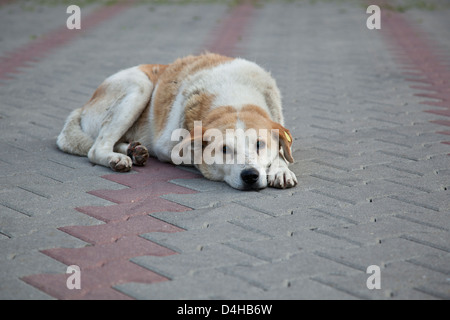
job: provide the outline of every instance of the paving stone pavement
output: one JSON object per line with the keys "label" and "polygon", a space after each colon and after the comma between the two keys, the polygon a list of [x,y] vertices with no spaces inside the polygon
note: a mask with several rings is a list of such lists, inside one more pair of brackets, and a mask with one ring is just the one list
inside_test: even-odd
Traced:
{"label": "paving stone pavement", "polygon": [[[104,17],[63,44],[53,42],[36,60],[19,67],[0,81],[0,211],[0,298],[5,299],[450,299],[450,193],[450,147],[447,143],[450,105],[449,48],[448,8],[441,11],[410,10],[404,13],[382,11],[382,30],[367,30],[365,7],[352,1],[321,2],[293,1],[264,1],[253,7],[247,4],[229,6],[222,3],[184,4],[129,3],[116,14],[101,13],[113,9],[98,5],[83,7],[84,14]],[[90,164],[87,159],[62,153],[55,148],[55,140],[69,112],[86,102],[99,83],[107,76],[122,68],[142,63],[168,63],[179,57],[209,49],[255,60],[273,74],[282,92],[286,124],[295,139],[293,170],[299,179],[298,187],[286,190],[266,189],[256,192],[239,192],[222,183],[204,180],[194,170],[153,162],[126,174],[115,174],[108,169]],[[47,34],[65,27],[65,6],[35,5],[36,16],[24,13],[19,1],[0,6],[0,17],[9,13],[8,28],[0,28],[2,57],[9,57],[37,40],[33,35]],[[81,266],[82,290],[69,290],[66,286],[68,264]],[[373,264],[381,268],[381,289],[368,290],[366,269]],[[49,22],[54,15],[62,15],[62,23]],[[0,73],[6,68],[4,59],[0,61]],[[414,41],[422,41],[420,51]]]}

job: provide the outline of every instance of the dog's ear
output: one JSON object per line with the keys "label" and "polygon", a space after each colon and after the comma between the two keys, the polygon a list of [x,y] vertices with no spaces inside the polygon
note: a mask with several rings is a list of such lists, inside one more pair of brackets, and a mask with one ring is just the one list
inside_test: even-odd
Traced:
{"label": "dog's ear", "polygon": [[283,155],[288,162],[293,163],[294,161],[292,154],[291,147],[293,142],[293,138],[289,130],[284,127],[280,124],[276,122],[272,122],[272,129],[274,133],[279,132],[276,135],[280,145],[280,147],[283,151]]}

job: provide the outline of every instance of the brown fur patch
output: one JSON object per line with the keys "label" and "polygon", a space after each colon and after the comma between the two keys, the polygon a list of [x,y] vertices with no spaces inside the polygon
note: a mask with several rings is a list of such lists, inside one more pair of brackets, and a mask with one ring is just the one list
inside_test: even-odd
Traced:
{"label": "brown fur patch", "polygon": [[283,150],[283,154],[286,160],[289,162],[293,163],[294,161],[291,150],[291,147],[293,142],[293,138],[289,130],[284,127],[280,124],[276,122],[272,122],[272,129],[277,130],[278,130],[279,134],[279,143]]}
{"label": "brown fur patch", "polygon": [[153,64],[146,64],[144,65],[140,65],[139,68],[142,72],[144,72],[153,84],[156,84],[157,81],[160,76],[165,70],[168,66],[169,65]]}
{"label": "brown fur patch", "polygon": [[239,120],[243,121],[246,125],[246,129],[251,128],[258,130],[261,129],[278,130],[278,137],[280,145],[283,150],[283,154],[289,162],[294,162],[292,155],[291,149],[293,138],[289,130],[287,129],[279,123],[271,120],[268,114],[261,108],[257,106],[253,105],[245,105],[239,113]]}
{"label": "brown fur patch", "polygon": [[272,122],[268,113],[261,108],[255,105],[245,105],[240,111],[238,116],[241,121],[245,123],[246,129],[250,128],[257,129],[266,129],[270,130],[272,127]]}
{"label": "brown fur patch", "polygon": [[89,111],[90,114],[97,115],[105,113],[113,102],[122,98],[125,94],[119,90],[117,91],[111,89],[111,85],[105,80],[95,91],[91,98],[82,108],[83,111]]}
{"label": "brown fur patch", "polygon": [[152,125],[155,135],[155,136],[159,136],[166,124],[173,103],[179,91],[181,84],[188,76],[205,69],[211,68],[233,59],[231,58],[215,54],[206,54],[198,56],[186,56],[188,57],[178,59],[167,67],[158,80],[158,89],[155,95],[152,99],[154,99],[154,108],[153,112],[154,116],[154,122]]}
{"label": "brown fur patch", "polygon": [[203,120],[210,111],[214,99],[214,95],[206,93],[196,93],[191,96],[188,100],[185,107],[185,121],[184,125],[187,130],[191,131],[194,127],[194,122],[197,121]]}
{"label": "brown fur patch", "polygon": [[238,117],[236,109],[230,106],[223,106],[214,109],[210,112],[208,114],[203,120],[203,126],[207,128],[228,129],[233,128],[234,130]]}
{"label": "brown fur patch", "polygon": [[95,91],[92,96],[88,103],[93,103],[94,101],[104,97],[106,94],[106,84],[101,84]]}

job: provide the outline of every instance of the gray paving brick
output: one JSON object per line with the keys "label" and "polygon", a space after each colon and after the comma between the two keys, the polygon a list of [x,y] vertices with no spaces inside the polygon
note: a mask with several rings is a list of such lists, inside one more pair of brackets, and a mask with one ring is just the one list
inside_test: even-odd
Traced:
{"label": "gray paving brick", "polygon": [[[203,270],[188,277],[177,278],[170,281],[161,282],[149,285],[134,283],[124,284],[115,286],[116,289],[124,293],[137,299],[148,300],[148,299],[157,300],[161,299],[164,300],[183,300],[202,299],[206,300],[211,299],[230,299],[231,296],[234,299],[254,299],[248,297],[256,297],[262,290],[253,286],[249,285],[241,280],[212,269],[210,270]],[[178,290],[173,290],[175,285]]]}
{"label": "gray paving brick", "polygon": [[[62,225],[91,225],[100,224],[101,222],[95,219],[81,213],[73,209],[67,209],[67,208],[51,210],[45,214],[37,215],[30,217],[27,216],[10,208],[4,207],[2,209],[1,226],[2,230],[8,234],[10,238],[26,237],[38,231],[44,225],[46,229],[52,230],[57,228]],[[75,239],[77,244],[78,239]],[[55,233],[59,233],[57,230]]]}
{"label": "gray paving brick", "polygon": [[365,184],[352,187],[339,187],[329,188],[322,190],[317,190],[313,191],[333,198],[340,199],[345,202],[356,204],[362,202],[371,202],[378,198],[395,197],[401,197],[405,196],[409,197],[424,196],[428,195],[428,193],[419,189],[410,187],[411,186],[394,183],[387,180],[376,180],[365,183]]}
{"label": "gray paving brick", "polygon": [[220,191],[228,189],[228,188],[224,183],[205,179],[175,179],[170,181],[173,183],[190,189],[203,192],[207,191],[211,191],[220,192]]}
{"label": "gray paving brick", "polygon": [[432,233],[438,231],[437,227],[414,223],[404,219],[400,219],[393,217],[384,216],[376,219],[376,221],[363,224],[350,225],[330,227],[325,227],[322,229],[337,236],[343,234],[354,241],[364,244],[377,244],[392,238],[397,238],[406,234],[411,235],[415,235],[425,233]]}
{"label": "gray paving brick", "polygon": [[189,194],[170,194],[162,196],[162,198],[169,200],[194,209],[198,209],[210,207],[217,207],[227,203],[243,200],[247,201],[247,199],[257,199],[263,197],[259,192],[253,191],[245,192],[239,191],[230,187],[226,187],[221,190],[220,195],[215,191],[209,191],[201,193]]}
{"label": "gray paving brick", "polygon": [[[84,246],[78,242],[63,233],[52,230],[47,232],[42,232],[38,235],[34,234],[26,239],[22,237],[17,241],[5,240],[0,243],[0,250],[2,257],[2,273],[0,277],[2,283],[1,288],[1,294],[3,299],[10,299],[16,296],[25,299],[41,299],[45,294],[37,295],[35,290],[27,290],[20,278],[26,275],[35,274],[61,274],[66,272],[67,266],[39,252],[37,248],[45,249],[54,247],[67,246]],[[3,242],[9,241],[8,245]]]}
{"label": "gray paving brick", "polygon": [[332,252],[328,250],[317,251],[316,254],[322,257],[345,265],[355,269],[355,270],[366,271],[367,267],[371,265],[377,265],[381,267],[391,263],[430,254],[442,254],[442,249],[434,248],[426,244],[420,243],[402,238],[392,238],[381,242],[381,243],[355,248],[340,250],[335,250]]}
{"label": "gray paving brick", "polygon": [[67,246],[68,247],[81,247],[86,245],[86,243],[63,232],[55,229],[53,226],[46,229],[40,227],[39,232],[36,226],[41,227],[36,222],[35,228],[25,229],[29,226],[25,225],[24,229],[28,231],[27,235],[24,232],[16,237],[13,237],[4,241],[0,244],[2,254],[5,256],[16,256],[20,254],[26,255],[34,250],[43,250],[49,248],[54,248]]}
{"label": "gray paving brick", "polygon": [[[337,288],[327,285],[321,283],[312,279],[303,278],[285,282],[283,287],[271,288],[270,290],[257,293],[253,296],[255,299],[286,300],[354,300],[359,298],[348,292],[340,291]],[[346,277],[346,275],[341,274],[340,277]]]}
{"label": "gray paving brick", "polygon": [[[362,180],[355,179],[342,177],[343,178],[338,178],[333,175],[331,177],[326,169],[322,172],[310,172],[312,173],[304,172],[296,177],[299,179],[298,185],[296,187],[303,190],[308,191],[316,189],[323,189],[332,188],[338,186],[343,186],[350,187],[358,185],[363,184]],[[302,164],[298,166],[293,166],[294,171],[297,168],[302,168]],[[303,172],[301,171],[297,169],[298,172]]]}
{"label": "gray paving brick", "polygon": [[[47,166],[39,167],[36,171],[41,175],[55,180],[63,183],[85,178],[92,177],[93,175],[98,176],[109,174],[111,174],[111,170],[108,168],[100,166],[93,166],[89,164],[89,166],[82,168],[73,168],[69,167],[67,163],[63,163],[62,161],[54,160],[47,160]],[[81,158],[77,160],[80,162],[86,162],[89,160]],[[105,185],[112,186],[112,184],[104,181]]]}
{"label": "gray paving brick", "polygon": [[189,230],[203,228],[230,221],[235,220],[243,221],[255,219],[259,219],[263,216],[265,219],[266,215],[260,212],[238,204],[236,203],[231,203],[215,208],[198,209],[190,211],[180,212],[161,212],[150,214],[152,216],[183,228]]}
{"label": "gray paving brick", "polygon": [[279,216],[275,217],[267,215],[257,218],[243,220],[241,219],[234,219],[229,222],[235,223],[244,228],[251,230],[258,230],[262,233],[268,234],[275,238],[279,237],[286,238],[307,231],[314,230],[318,228],[323,228],[329,226],[340,226],[355,223],[350,219],[342,219],[319,211],[314,209],[306,209],[302,210],[294,210],[292,214]]}
{"label": "gray paving brick", "polygon": [[350,219],[359,223],[373,222],[382,217],[396,215],[409,217],[409,216],[418,218],[422,217],[423,220],[428,221],[426,217],[430,217],[430,221],[438,222],[446,218],[441,214],[433,210],[398,201],[390,198],[384,198],[380,199],[376,199],[372,202],[363,203],[359,203],[353,206],[340,207],[336,206],[325,206],[314,208],[313,209],[325,214],[329,214],[342,219]]}
{"label": "gray paving brick", "polygon": [[444,215],[440,213],[429,210],[425,213],[418,210],[416,211],[408,211],[407,213],[403,213],[395,214],[396,218],[404,220],[424,226],[434,228],[437,230],[447,231],[450,230],[450,223],[447,218],[445,214]]}
{"label": "gray paving brick", "polygon": [[411,264],[423,267],[421,268],[429,269],[442,274],[447,275],[450,273],[450,263],[449,265],[450,256],[447,254],[430,254],[419,257],[406,260]]}
{"label": "gray paving brick", "polygon": [[435,191],[442,191],[446,189],[447,180],[443,177],[436,177],[434,182],[429,176],[425,178],[420,177],[416,178],[406,178],[386,179],[385,181],[414,190],[421,191],[427,193],[431,193]]}
{"label": "gray paving brick", "polygon": [[[407,262],[400,261],[391,263],[380,269],[380,280],[381,288],[370,290],[366,287],[366,281],[371,274],[364,272],[356,273],[350,276],[346,279],[337,277],[319,278],[318,276],[318,280],[324,283],[326,282],[333,286],[368,299],[416,299],[423,300],[448,298],[448,290],[449,286],[445,280],[446,276],[442,274],[423,268],[415,266]],[[403,277],[398,277],[399,272],[403,273]]]}
{"label": "gray paving brick", "polygon": [[4,280],[3,279],[0,288],[0,299],[5,300],[50,300],[54,300],[54,298],[50,296],[36,288],[30,286],[21,280],[15,277],[16,276],[12,276]]}
{"label": "gray paving brick", "polygon": [[84,192],[80,193],[74,192],[70,187],[60,190],[60,196],[58,197],[50,196],[44,193],[30,189],[15,187],[17,188],[0,193],[0,203],[4,206],[14,209],[27,215],[34,216],[44,215],[57,209],[70,208],[74,208],[87,203],[94,205],[109,205],[112,203]]}
{"label": "gray paving brick", "polygon": [[433,232],[424,232],[412,234],[402,235],[401,238],[416,243],[421,244],[430,248],[437,249],[448,253],[450,252],[448,231],[444,230]]}
{"label": "gray paving brick", "polygon": [[444,155],[448,153],[448,149],[443,144],[439,143],[434,143],[432,144],[426,144],[422,146],[409,149],[408,150],[390,151],[381,150],[380,152],[385,155],[394,159],[405,159],[415,161],[425,160],[433,156]]}
{"label": "gray paving brick", "polygon": [[[405,160],[400,166],[398,162],[399,161],[395,161],[396,164],[390,163],[370,165],[366,166],[362,163],[362,170],[354,170],[348,174],[355,179],[359,179],[365,182],[376,180],[381,178],[392,179],[405,178],[417,177],[423,175],[419,172],[414,170],[414,168],[409,168],[408,164],[413,161]],[[342,173],[338,173],[337,178],[342,177]]]}
{"label": "gray paving brick", "polygon": [[268,262],[282,261],[303,252],[313,252],[317,250],[328,249],[332,248],[336,249],[353,248],[361,245],[348,237],[318,232],[314,227],[313,230],[304,230],[295,232],[287,231],[284,236],[279,236],[273,239],[267,239],[252,241],[230,241],[226,243],[227,246],[238,251]]}
{"label": "gray paving brick", "polygon": [[442,191],[429,194],[413,195],[409,195],[391,196],[391,198],[402,202],[429,209],[436,211],[448,212],[450,205],[449,190],[442,190]]}
{"label": "gray paving brick", "polygon": [[341,204],[345,206],[347,203],[329,197],[321,194],[310,191],[299,191],[292,194],[283,194],[276,197],[268,197],[245,200],[246,201],[238,201],[240,204],[267,214],[267,215],[272,216],[290,215],[292,212],[305,210],[306,208],[319,207],[325,205],[334,205],[337,203]]}
{"label": "gray paving brick", "polygon": [[269,290],[272,288],[287,286],[290,281],[302,278],[313,277],[321,274],[338,273],[344,273],[350,269],[337,263],[331,263],[325,259],[312,254],[304,252],[296,255],[286,260],[252,266],[232,266],[219,268],[221,271],[228,275],[231,275],[249,283],[264,290]]}
{"label": "gray paving brick", "polygon": [[188,230],[190,232],[181,232],[174,234],[158,233],[154,232],[140,235],[147,239],[181,253],[182,252],[197,251],[210,245],[226,243],[239,240],[248,241],[252,241],[260,239],[268,238],[271,236],[257,230],[252,230],[246,229],[236,224],[229,222],[224,222],[224,223],[209,225],[204,223],[202,228]]}
{"label": "gray paving brick", "polygon": [[213,245],[201,247],[201,250],[197,250],[188,254],[176,254],[165,257],[157,257],[151,256],[137,257],[130,260],[141,266],[163,275],[171,279],[187,277],[196,273],[201,273],[208,270],[233,265],[250,265],[259,264],[263,262],[262,260],[243,253],[238,252],[222,244],[213,244]]}
{"label": "gray paving brick", "polygon": [[[449,168],[449,163],[450,161],[447,155],[436,155],[438,156],[433,156],[423,161],[415,162],[417,161],[406,161],[408,162],[400,161],[395,161],[390,163],[389,167],[399,170],[403,169],[408,170],[415,173],[415,175],[422,176],[426,174],[432,173],[436,174],[436,172],[443,171]],[[433,179],[428,179],[434,181],[434,176]]]}

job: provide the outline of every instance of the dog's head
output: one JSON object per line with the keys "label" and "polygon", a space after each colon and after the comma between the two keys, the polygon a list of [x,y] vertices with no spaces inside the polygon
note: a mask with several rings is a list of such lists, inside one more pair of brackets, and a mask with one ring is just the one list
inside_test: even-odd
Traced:
{"label": "dog's head", "polygon": [[289,162],[293,162],[291,147],[293,139],[289,131],[280,124],[271,120],[268,114],[261,108],[252,105],[248,105],[239,110],[229,107],[220,107],[215,109],[208,114],[200,125],[195,126],[191,131],[189,137],[182,141],[182,149],[189,145],[196,166],[207,179],[227,182],[231,187],[242,190],[257,190],[267,187],[267,176],[268,170],[272,163],[280,157],[284,157]]}

